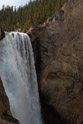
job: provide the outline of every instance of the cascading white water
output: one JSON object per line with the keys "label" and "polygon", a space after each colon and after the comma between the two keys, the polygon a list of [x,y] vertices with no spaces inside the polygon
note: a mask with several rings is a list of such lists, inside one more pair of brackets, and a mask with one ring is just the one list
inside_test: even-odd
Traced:
{"label": "cascading white water", "polygon": [[13,32],[9,33],[6,32],[5,34],[5,38],[0,41],[0,75],[3,82],[4,87],[7,95],[9,99],[11,112],[12,112],[13,116],[19,120],[20,124],[42,124],[41,113],[40,108],[38,91],[36,75],[34,63],[33,53],[32,48],[30,41],[30,39],[28,35],[24,33],[17,33]]}

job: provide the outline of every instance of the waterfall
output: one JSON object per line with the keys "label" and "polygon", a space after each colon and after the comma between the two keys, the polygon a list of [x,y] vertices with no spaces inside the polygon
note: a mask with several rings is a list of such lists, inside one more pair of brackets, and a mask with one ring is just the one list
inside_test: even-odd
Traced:
{"label": "waterfall", "polygon": [[5,32],[5,38],[0,41],[0,75],[3,82],[4,87],[7,95],[9,99],[10,105],[10,109],[13,116],[19,120],[20,124],[42,124],[41,114],[39,100],[38,90],[36,74],[34,63],[34,60],[32,48],[29,36],[27,34],[23,33],[19,33],[13,32],[9,33]]}

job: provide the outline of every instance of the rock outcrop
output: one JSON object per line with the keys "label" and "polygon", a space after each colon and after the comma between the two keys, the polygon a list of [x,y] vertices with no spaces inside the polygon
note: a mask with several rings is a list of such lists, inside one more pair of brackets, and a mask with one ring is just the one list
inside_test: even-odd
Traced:
{"label": "rock outcrop", "polygon": [[4,38],[5,36],[5,34],[3,30],[2,29],[1,27],[0,29],[0,40]]}
{"label": "rock outcrop", "polygon": [[83,4],[82,0],[69,0],[69,2],[64,5],[61,10],[48,19],[42,26],[38,26],[27,33],[31,36],[33,47],[35,58],[37,72],[39,84],[40,93],[42,105],[42,109],[45,121],[46,124],[83,124],[83,106],[82,108],[83,102]]}
{"label": "rock outcrop", "polygon": [[12,117],[12,115],[10,111],[9,101],[4,89],[3,84],[0,78],[0,124],[19,124],[19,123],[16,119]]}

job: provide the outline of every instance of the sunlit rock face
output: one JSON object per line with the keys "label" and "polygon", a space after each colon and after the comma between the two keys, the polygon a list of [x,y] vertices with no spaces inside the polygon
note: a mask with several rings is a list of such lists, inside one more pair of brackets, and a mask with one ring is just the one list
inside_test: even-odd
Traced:
{"label": "sunlit rock face", "polygon": [[63,6],[61,10],[52,16],[50,21],[47,21],[44,25],[31,30],[32,31],[28,33],[32,38],[32,40],[34,51],[36,63],[36,68],[38,73],[38,77],[40,89],[41,99],[42,103],[42,107],[45,119],[46,124],[56,124],[54,123],[60,124],[64,123],[65,124],[83,124],[83,106],[82,108],[83,102],[83,11],[83,4],[82,0],[73,0],[75,1],[70,1]]}
{"label": "sunlit rock face", "polygon": [[24,33],[10,32],[12,33],[5,32],[5,38],[3,38],[0,42],[0,75],[3,82],[3,85],[7,95],[9,99],[10,109],[13,116],[19,120],[20,124],[43,124],[41,117],[40,105],[39,100],[39,96],[37,82],[35,67],[34,62],[33,52],[31,43],[30,39],[28,35]]}

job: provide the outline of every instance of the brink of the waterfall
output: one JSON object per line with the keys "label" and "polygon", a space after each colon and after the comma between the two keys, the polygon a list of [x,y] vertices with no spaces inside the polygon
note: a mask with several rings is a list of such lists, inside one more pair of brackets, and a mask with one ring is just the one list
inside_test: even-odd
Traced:
{"label": "brink of the waterfall", "polygon": [[5,38],[1,40],[0,45],[0,53],[1,57],[0,58],[0,75],[2,79],[5,90],[7,95],[9,99],[10,104],[10,108],[13,116],[19,120],[20,124],[42,124],[41,113],[40,107],[38,90],[36,73],[35,68],[33,53],[32,47],[30,39],[28,35],[24,33],[20,33],[12,32],[11,33],[5,32]]}

